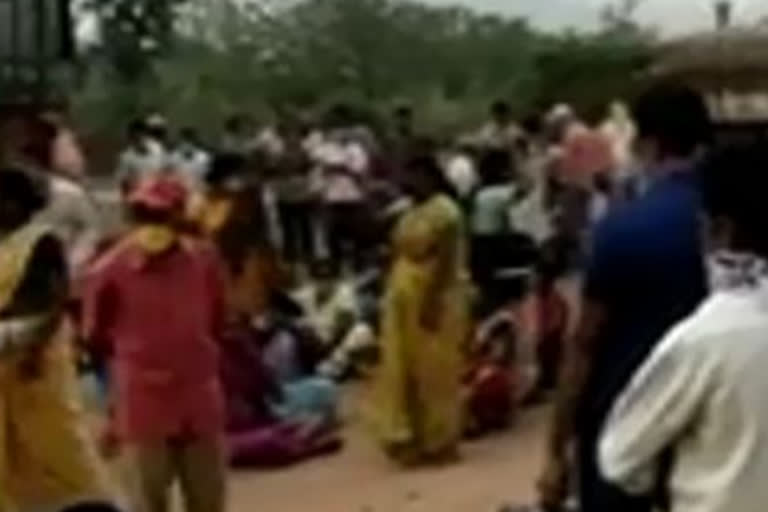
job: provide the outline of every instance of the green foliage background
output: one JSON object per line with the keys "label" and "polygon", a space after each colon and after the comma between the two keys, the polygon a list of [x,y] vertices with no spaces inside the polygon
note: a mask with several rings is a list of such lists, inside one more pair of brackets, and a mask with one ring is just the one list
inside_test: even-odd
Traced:
{"label": "green foliage background", "polygon": [[468,8],[427,6],[410,0],[143,0],[89,0],[88,8],[101,19],[102,41],[83,56],[79,83],[73,99],[78,122],[93,131],[117,134],[128,118],[156,108],[163,111],[177,124],[192,124],[212,134],[226,117],[237,111],[248,111],[263,120],[281,112],[317,110],[337,100],[345,100],[377,117],[402,101],[415,106],[421,126],[437,132],[454,133],[481,119],[491,99],[507,98],[521,116],[559,101],[571,102],[587,113],[595,112],[615,97],[631,95],[638,82],[635,78],[649,60],[652,35],[632,22],[631,14],[638,1],[628,0],[606,7],[601,30],[590,33],[545,33],[535,29],[524,20],[477,13]]}

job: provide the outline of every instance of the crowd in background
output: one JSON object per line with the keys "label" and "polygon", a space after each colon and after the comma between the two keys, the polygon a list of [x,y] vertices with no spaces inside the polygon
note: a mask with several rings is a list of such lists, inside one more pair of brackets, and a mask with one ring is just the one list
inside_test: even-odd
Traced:
{"label": "crowd in background", "polygon": [[[565,103],[518,123],[506,101],[492,103],[487,124],[445,141],[420,133],[417,108],[397,107],[383,131],[372,128],[349,106],[337,105],[322,117],[294,115],[260,126],[245,114],[231,117],[217,142],[205,143],[191,127],[174,130],[160,112],[130,122],[114,176],[120,192],[121,223],[105,228],[90,194],[77,179],[85,165],[70,138],[34,152],[27,143],[0,175],[3,239],[0,250],[1,353],[14,362],[0,377],[8,390],[7,425],[24,425],[21,439],[10,426],[2,432],[13,455],[3,462],[1,479],[20,474],[28,459],[32,474],[14,479],[39,485],[41,471],[50,489],[36,494],[47,505],[108,497],[111,493],[102,457],[123,453],[133,462],[138,504],[150,512],[166,512],[170,482],[179,480],[190,512],[221,512],[226,500],[226,465],[248,468],[282,467],[344,448],[339,399],[349,381],[365,380],[372,390],[363,414],[385,453],[401,465],[445,464],[458,458],[460,442],[510,428],[527,407],[555,397],[556,412],[540,489],[544,505],[559,507],[569,494],[568,475],[579,474],[582,510],[651,510],[664,497],[696,488],[696,500],[710,500],[690,466],[700,452],[689,444],[679,448],[677,466],[663,456],[706,407],[726,406],[724,397],[704,405],[718,374],[707,351],[701,367],[689,361],[685,347],[653,349],[668,328],[691,313],[708,292],[699,222],[702,203],[713,220],[727,252],[716,255],[720,291],[760,287],[761,259],[741,255],[764,249],[751,219],[758,206],[752,196],[741,206],[734,198],[738,187],[722,175],[731,160],[743,169],[764,156],[755,148],[702,159],[710,129],[703,101],[687,89],[668,86],[649,91],[629,109],[617,102],[606,109],[605,119],[587,123]],[[81,374],[94,382],[106,419],[97,452],[79,410],[71,340],[81,339],[77,360]],[[749,356],[754,325],[748,324],[744,351],[735,351],[722,393],[742,398],[753,391],[733,373]],[[730,306],[712,301],[699,326],[682,328],[686,339],[715,328],[709,315],[723,315]],[[563,282],[584,275],[580,301],[567,296]],[[661,491],[642,473],[659,463]],[[716,434],[750,440],[746,427]],[[753,468],[742,459],[728,461],[735,473]],[[700,195],[693,170],[701,166],[706,180]],[[735,400],[731,417],[748,418]],[[27,499],[14,487],[8,499]],[[736,477],[720,475],[729,490]],[[678,398],[691,406],[670,410]],[[677,364],[683,374],[665,373]],[[62,122],[45,118],[43,127]]]}
{"label": "crowd in background", "polygon": [[[387,454],[405,465],[453,460],[463,437],[476,437],[509,427],[520,409],[545,399],[556,386],[572,309],[557,283],[582,264],[591,227],[616,203],[628,201],[641,187],[631,154],[636,129],[626,109],[618,102],[606,110],[606,119],[589,126],[564,103],[519,125],[506,101],[492,103],[487,124],[446,141],[420,133],[416,111],[406,106],[395,109],[385,131],[376,131],[348,106],[339,104],[318,119],[297,115],[260,127],[247,115],[232,116],[225,124],[220,140],[206,145],[190,127],[174,131],[157,112],[129,124],[125,148],[119,156],[116,175],[141,245],[161,254],[180,235],[211,241],[222,258],[226,309],[222,382],[227,402],[230,461],[241,466],[282,465],[342,448],[336,409],[340,384],[353,377],[372,381],[373,395],[367,416]],[[103,315],[103,292],[92,292],[86,318]],[[179,285],[166,285],[163,294],[179,294]]]}

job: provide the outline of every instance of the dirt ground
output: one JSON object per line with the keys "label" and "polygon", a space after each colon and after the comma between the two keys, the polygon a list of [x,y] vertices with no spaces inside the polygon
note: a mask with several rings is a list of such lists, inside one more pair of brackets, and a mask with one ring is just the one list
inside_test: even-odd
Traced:
{"label": "dirt ground", "polygon": [[[462,462],[454,466],[430,470],[404,471],[392,465],[385,459],[369,436],[358,426],[353,414],[361,397],[352,392],[346,405],[349,424],[345,430],[346,447],[341,454],[276,472],[236,473],[232,478],[230,512],[301,512],[305,510],[315,512],[497,512],[502,505],[528,504],[534,497],[534,483],[542,463],[541,457],[549,410],[545,408],[523,411],[514,427],[507,432],[481,441],[467,444],[462,449]],[[561,282],[561,289],[571,304],[571,324],[578,316],[578,302],[575,295],[579,287],[578,276]]]}
{"label": "dirt ground", "polygon": [[466,444],[462,450],[463,460],[454,466],[436,469],[404,471],[391,465],[381,454],[368,436],[354,422],[345,429],[346,447],[340,454],[276,472],[235,473],[232,478],[230,512],[298,512],[306,510],[316,512],[496,512],[501,505],[527,503],[533,496],[533,482],[540,464],[540,455],[547,414],[545,408],[523,413],[515,426],[507,432],[482,441]]}

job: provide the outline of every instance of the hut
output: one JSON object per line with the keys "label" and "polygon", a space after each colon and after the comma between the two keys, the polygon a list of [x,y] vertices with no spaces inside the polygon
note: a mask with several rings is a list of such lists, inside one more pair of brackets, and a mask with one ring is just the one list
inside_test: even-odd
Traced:
{"label": "hut", "polygon": [[658,55],[650,73],[656,79],[672,79],[686,82],[701,91],[705,96],[716,124],[718,137],[722,141],[748,138],[768,139],[768,27],[732,27],[727,25],[712,31],[698,33],[662,43],[658,49]]}

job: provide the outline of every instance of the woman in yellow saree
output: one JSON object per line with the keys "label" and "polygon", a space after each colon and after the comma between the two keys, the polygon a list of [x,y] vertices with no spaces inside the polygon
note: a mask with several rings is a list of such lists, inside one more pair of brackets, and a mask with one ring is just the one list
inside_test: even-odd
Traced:
{"label": "woman in yellow saree", "polygon": [[83,501],[108,500],[110,496],[106,466],[102,462],[90,433],[81,403],[72,342],[74,332],[63,311],[68,292],[65,257],[61,246],[50,230],[31,221],[33,214],[45,205],[45,195],[23,171],[11,168],[0,170],[0,512],[33,508],[37,510],[57,509]]}
{"label": "woman in yellow saree", "polygon": [[382,360],[376,375],[374,403],[374,419],[380,440],[389,455],[403,464],[438,463],[455,459],[461,434],[461,412],[460,381],[463,364],[462,347],[469,330],[469,306],[465,246],[461,212],[451,198],[444,192],[444,178],[433,157],[416,157],[409,162],[407,187],[416,204],[403,217],[396,228],[393,241],[394,259],[384,301],[381,344]]}

